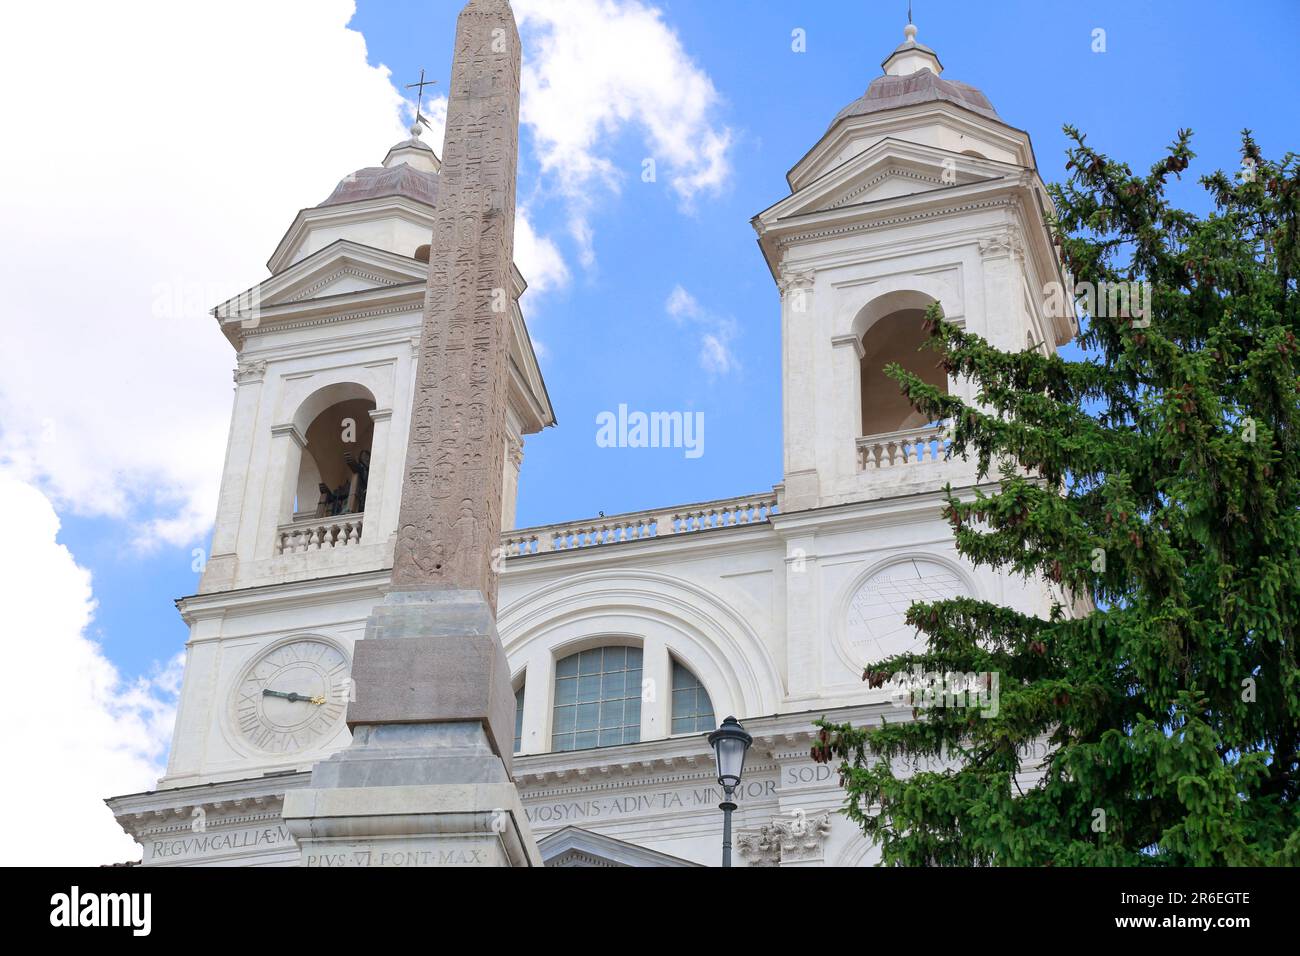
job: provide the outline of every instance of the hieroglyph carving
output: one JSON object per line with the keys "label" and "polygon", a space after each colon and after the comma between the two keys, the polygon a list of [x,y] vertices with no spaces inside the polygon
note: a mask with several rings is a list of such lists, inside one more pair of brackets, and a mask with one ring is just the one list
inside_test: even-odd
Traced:
{"label": "hieroglyph carving", "polygon": [[491,554],[501,532],[510,313],[499,306],[506,289],[513,296],[512,269],[519,110],[520,48],[518,31],[507,0],[471,0],[458,19],[441,178],[430,251],[428,281],[393,575],[393,586],[406,589],[441,587],[479,590],[495,608],[497,589]]}

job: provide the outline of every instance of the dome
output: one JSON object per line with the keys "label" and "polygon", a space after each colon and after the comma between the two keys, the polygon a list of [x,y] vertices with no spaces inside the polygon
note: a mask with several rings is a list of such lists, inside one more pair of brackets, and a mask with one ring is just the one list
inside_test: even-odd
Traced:
{"label": "dome", "polygon": [[382,166],[364,168],[344,178],[320,206],[324,207],[365,200],[395,196],[401,196],[432,206],[436,205],[439,177],[438,172],[419,170],[406,163],[401,163],[390,168]]}
{"label": "dome", "polygon": [[948,102],[996,121],[1002,122],[992,104],[980,90],[967,84],[942,78],[943,66],[934,50],[918,42],[916,26],[909,22],[904,29],[905,40],[882,63],[883,75],[876,78],[869,85],[864,95],[840,111],[831,124],[832,128],[844,118],[877,113],[897,108],[932,102]]}
{"label": "dome", "polygon": [[964,83],[944,79],[927,69],[905,75],[883,75],[872,81],[863,96],[851,103],[837,114],[832,126],[844,118],[874,113],[901,107],[936,101],[946,101],[997,121],[1001,120],[988,98],[977,88]]}

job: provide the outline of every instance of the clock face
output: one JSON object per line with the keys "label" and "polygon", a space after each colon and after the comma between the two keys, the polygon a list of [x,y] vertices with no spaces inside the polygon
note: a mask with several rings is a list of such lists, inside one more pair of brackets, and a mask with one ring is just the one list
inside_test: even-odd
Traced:
{"label": "clock face", "polygon": [[232,701],[234,726],[241,737],[254,748],[267,753],[288,754],[310,749],[327,741],[336,734],[346,711],[350,689],[348,657],[333,643],[318,639],[302,638],[278,645],[254,659],[235,686]]}
{"label": "clock face", "polygon": [[956,573],[938,562],[921,559],[908,559],[883,568],[866,581],[854,595],[849,604],[847,626],[848,644],[860,664],[869,664],[900,654],[923,650],[926,638],[913,627],[905,623],[905,613],[915,601],[929,602],[968,594],[967,586]]}

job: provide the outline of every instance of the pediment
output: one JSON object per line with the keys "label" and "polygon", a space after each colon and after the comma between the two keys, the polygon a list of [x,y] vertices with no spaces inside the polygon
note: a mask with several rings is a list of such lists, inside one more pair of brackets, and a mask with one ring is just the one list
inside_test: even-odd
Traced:
{"label": "pediment", "polygon": [[338,240],[257,286],[263,306],[278,306],[376,290],[423,280],[427,274],[427,265],[417,260],[346,240]]}
{"label": "pediment", "polygon": [[538,842],[538,848],[546,867],[559,868],[666,867],[698,867],[697,863],[578,827],[568,826],[548,835]]}
{"label": "pediment", "polygon": [[1022,169],[1012,165],[896,139],[885,139],[858,153],[759,215],[770,226],[782,220],[814,213],[823,213],[908,196],[924,194],[1021,175]]}
{"label": "pediment", "polygon": [[338,240],[280,273],[276,274],[213,308],[212,312],[229,336],[242,323],[259,324],[279,318],[288,318],[297,312],[327,310],[334,301],[350,301],[372,294],[401,289],[419,295],[428,267],[418,260],[346,240]]}

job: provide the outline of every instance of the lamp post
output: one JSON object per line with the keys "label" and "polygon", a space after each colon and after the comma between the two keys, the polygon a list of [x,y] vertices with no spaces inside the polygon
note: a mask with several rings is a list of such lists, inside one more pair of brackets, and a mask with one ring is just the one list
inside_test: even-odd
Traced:
{"label": "lamp post", "polygon": [[719,728],[709,735],[708,742],[715,752],[718,780],[724,791],[724,800],[718,806],[724,811],[724,830],[722,867],[731,867],[731,823],[732,813],[737,807],[733,800],[734,793],[741,781],[746,753],[752,743],[753,738],[743,728],[734,716],[728,716]]}

